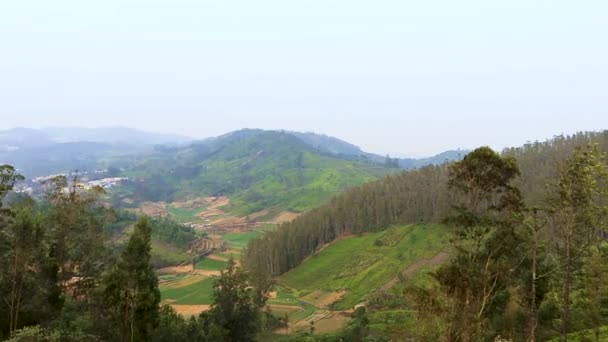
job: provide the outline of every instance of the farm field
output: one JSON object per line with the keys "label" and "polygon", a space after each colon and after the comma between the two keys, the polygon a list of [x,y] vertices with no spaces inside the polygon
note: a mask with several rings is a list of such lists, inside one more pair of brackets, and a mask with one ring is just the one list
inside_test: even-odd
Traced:
{"label": "farm field", "polygon": [[[408,276],[413,278],[418,270],[427,268],[434,262],[441,263],[443,258],[436,257],[444,255],[448,240],[445,227],[438,225],[395,226],[381,232],[339,240],[318,253],[299,266],[279,278],[278,283],[282,286],[296,290],[302,298],[307,298],[313,302],[316,298],[332,309],[339,310],[348,310],[365,301],[366,296],[375,289],[395,280],[401,271],[410,270]],[[322,292],[328,297],[333,293],[335,302],[328,305],[327,300]],[[430,260],[423,264],[422,260]]]}
{"label": "farm field", "polygon": [[219,271],[223,270],[227,267],[228,263],[224,260],[206,258],[196,264],[196,269],[201,270]]}
{"label": "farm field", "polygon": [[167,286],[161,287],[161,295],[163,302],[174,305],[209,305],[212,301],[212,290],[213,278],[204,276],[191,276],[183,278],[177,282]]}
{"label": "farm field", "polygon": [[[278,285],[277,291],[268,303],[274,314],[279,317],[288,318],[291,331],[308,329],[313,321],[317,333],[330,333],[338,330],[346,325],[356,305],[365,303],[368,294],[377,289],[389,290],[394,287],[401,287],[400,278],[410,283],[424,285],[429,279],[427,274],[447,259],[448,235],[444,226],[438,225],[410,225],[393,227],[381,232],[343,238],[328,246],[296,268],[277,279]],[[395,317],[409,316],[408,312],[379,312],[372,315],[373,330],[380,331],[393,328]]]}

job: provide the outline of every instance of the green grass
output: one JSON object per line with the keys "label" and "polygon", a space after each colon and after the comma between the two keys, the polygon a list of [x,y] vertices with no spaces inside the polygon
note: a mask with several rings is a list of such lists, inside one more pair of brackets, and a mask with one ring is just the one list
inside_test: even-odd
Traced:
{"label": "green grass", "polygon": [[168,205],[166,207],[167,212],[171,215],[172,218],[181,223],[200,221],[195,215],[201,213],[205,208],[186,209],[178,208]]}
{"label": "green grass", "polygon": [[[316,290],[331,291],[346,290],[347,294],[335,305],[335,309],[342,310],[351,308],[364,301],[366,296],[371,292],[387,283],[408,267],[423,258],[430,258],[446,248],[448,244],[448,235],[445,227],[438,225],[395,226],[381,232],[339,240],[315,255],[299,266],[279,278],[279,284],[298,290],[302,296]],[[384,244],[388,241],[392,242],[388,246]]]}
{"label": "green grass", "polygon": [[[284,288],[277,288],[277,297],[269,300],[267,304],[276,305],[301,306],[303,310],[290,314],[288,318],[292,322],[297,322],[306,318],[313,314],[318,308],[308,303],[302,301],[297,298],[298,293],[289,291]],[[284,315],[277,315],[277,317],[284,317]]]}
{"label": "green grass", "polygon": [[191,285],[179,288],[169,288],[161,289],[161,296],[163,300],[173,300],[172,304],[181,305],[209,305],[212,303],[213,285],[214,278],[206,278],[206,279]]}
{"label": "green grass", "polygon": [[246,247],[249,241],[262,235],[263,233],[259,231],[248,231],[250,232],[238,233],[230,233],[223,236],[221,239],[228,242],[230,247],[235,249],[240,250]]}
{"label": "green grass", "polygon": [[228,264],[226,261],[209,259],[206,258],[196,264],[196,269],[205,270],[210,270],[215,271],[222,270],[226,269]]}

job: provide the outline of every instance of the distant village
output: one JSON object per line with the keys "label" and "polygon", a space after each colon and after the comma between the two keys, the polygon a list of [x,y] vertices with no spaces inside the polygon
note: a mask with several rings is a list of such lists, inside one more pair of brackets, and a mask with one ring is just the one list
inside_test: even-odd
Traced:
{"label": "distant village", "polygon": [[97,187],[108,189],[120,184],[120,183],[129,179],[126,177],[103,177],[108,174],[108,170],[97,170],[89,172],[67,173],[61,173],[50,175],[37,177],[17,185],[14,190],[19,193],[26,193],[30,195],[33,195],[41,192],[45,185],[54,178],[63,176],[67,178],[78,177],[79,184],[85,189]]}

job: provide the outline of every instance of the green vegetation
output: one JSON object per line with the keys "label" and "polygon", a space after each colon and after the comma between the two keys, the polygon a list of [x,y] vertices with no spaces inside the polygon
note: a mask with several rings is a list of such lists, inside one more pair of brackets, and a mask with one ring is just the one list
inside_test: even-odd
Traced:
{"label": "green vegetation", "polygon": [[225,270],[228,264],[226,261],[204,258],[203,260],[196,264],[196,269],[209,270]]}
{"label": "green vegetation", "polygon": [[[393,227],[383,232],[372,233],[357,237],[345,238],[337,241],[313,256],[302,264],[279,278],[279,284],[299,290],[299,296],[304,296],[319,289],[327,292],[346,291],[344,297],[334,305],[334,309],[347,310],[364,301],[366,296],[378,288],[386,284],[420,259],[430,259],[446,248],[447,244],[447,231],[444,227],[435,225],[420,225],[418,226],[403,226]],[[379,245],[378,241],[390,242],[389,246]]]}
{"label": "green vegetation", "polygon": [[[379,165],[343,159],[318,151],[291,134],[279,132],[249,131],[239,131],[208,142],[181,148],[163,150],[141,160],[123,173],[134,180],[124,183],[136,201],[167,201],[204,196],[227,195],[233,201],[228,211],[241,216],[271,208],[277,211],[303,211],[311,209],[341,191],[384,175],[392,170]],[[171,215],[183,222],[190,221],[194,212],[168,207]]]}
{"label": "green vegetation", "polygon": [[193,256],[183,249],[164,243],[158,240],[153,240],[151,244],[152,246],[152,263],[156,268],[160,268],[179,264],[190,261]]}
{"label": "green vegetation", "polygon": [[212,303],[213,284],[214,278],[205,278],[205,279],[187,286],[176,288],[161,288],[161,295],[164,301],[169,300],[172,304],[183,305],[208,305]]}
{"label": "green vegetation", "polygon": [[169,205],[167,205],[166,208],[167,211],[171,216],[174,219],[178,222],[183,223],[197,221],[196,214],[198,214],[204,210],[204,208],[189,209],[179,208]]}
{"label": "green vegetation", "polygon": [[240,250],[246,247],[251,240],[260,236],[264,233],[257,231],[248,231],[250,232],[238,233],[231,233],[223,235],[222,238],[223,241],[227,241],[230,247],[237,250]]}

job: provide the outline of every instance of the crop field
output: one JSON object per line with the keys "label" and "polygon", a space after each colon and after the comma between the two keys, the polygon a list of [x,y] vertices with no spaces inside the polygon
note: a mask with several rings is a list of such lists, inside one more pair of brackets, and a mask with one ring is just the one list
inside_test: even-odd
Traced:
{"label": "crop field", "polygon": [[[316,291],[333,292],[345,292],[343,296],[335,302],[331,308],[337,310],[347,310],[364,301],[366,296],[375,289],[379,288],[395,279],[399,273],[415,265],[421,260],[427,259],[431,260],[448,247],[448,235],[445,227],[438,225],[395,226],[381,232],[355,237],[350,237],[337,241],[309,259],[301,265],[280,277],[278,281],[280,285],[297,290],[301,299]],[[428,270],[431,265],[425,264],[419,268]],[[413,268],[412,273],[414,277],[418,268]]]}
{"label": "crop field", "polygon": [[248,231],[250,232],[238,233],[230,233],[223,236],[222,239],[223,241],[227,241],[231,249],[241,250],[246,247],[249,242],[253,239],[262,235],[264,233],[257,231]]}
{"label": "crop field", "polygon": [[220,271],[226,269],[228,264],[226,261],[213,259],[206,258],[196,264],[196,269],[203,270]]}
{"label": "crop field", "polygon": [[166,208],[167,212],[177,221],[182,223],[200,221],[195,215],[199,214],[205,210],[205,208],[196,208],[192,209],[178,208],[167,204]]}
{"label": "crop field", "polygon": [[198,281],[192,282],[193,278],[189,276],[190,284],[177,284],[161,288],[161,296],[163,301],[175,305],[208,305],[212,303],[213,281],[213,277],[205,277]]}

